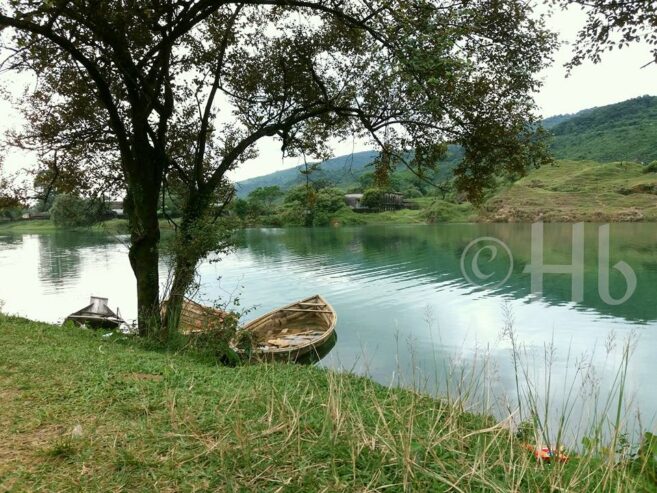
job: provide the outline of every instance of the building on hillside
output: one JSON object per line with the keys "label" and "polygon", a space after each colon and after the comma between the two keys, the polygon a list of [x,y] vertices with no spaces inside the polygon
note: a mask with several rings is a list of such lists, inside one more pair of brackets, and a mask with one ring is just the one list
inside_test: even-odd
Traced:
{"label": "building on hillside", "polygon": [[346,194],[344,197],[346,203],[349,208],[353,209],[357,209],[361,208],[361,201],[363,197],[363,193],[358,193],[356,194]]}
{"label": "building on hillside", "polygon": [[403,194],[391,192],[385,192],[382,197],[382,202],[380,207],[375,209],[362,205],[363,194],[346,194],[344,197],[346,203],[350,208],[356,212],[373,212],[380,211],[397,210],[405,208],[412,208],[410,202],[405,200]]}
{"label": "building on hillside", "polygon": [[405,208],[405,203],[403,194],[395,193],[385,193],[383,196],[383,202],[381,208],[383,210],[396,210]]}

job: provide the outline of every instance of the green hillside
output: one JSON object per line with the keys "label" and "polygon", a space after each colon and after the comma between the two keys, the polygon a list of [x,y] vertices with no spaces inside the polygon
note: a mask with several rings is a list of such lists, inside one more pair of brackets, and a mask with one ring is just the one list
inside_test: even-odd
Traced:
{"label": "green hillside", "polygon": [[[356,182],[358,177],[367,172],[366,166],[373,162],[378,154],[376,151],[364,151],[330,159],[322,163],[319,170],[313,173],[312,180],[325,179],[339,186],[344,186]],[[301,172],[305,166],[298,166],[293,168],[284,169],[270,174],[241,181],[237,183],[237,192],[239,197],[244,197],[257,188],[276,185],[285,190],[303,182],[305,178]]]}
{"label": "green hillside", "polygon": [[[657,159],[657,96],[643,96],[615,104],[583,110],[577,113],[551,116],[543,120],[543,126],[553,133],[551,149],[556,159],[579,160],[593,160],[602,162],[627,161],[647,163]],[[324,180],[342,189],[347,189],[357,185],[360,177],[364,174],[372,171],[371,164],[377,155],[377,151],[364,151],[331,159],[321,163],[320,170],[312,174],[312,180]],[[286,190],[304,182],[304,177],[300,172],[303,168],[299,166],[238,182],[238,196],[245,197],[255,188],[276,185]],[[462,150],[457,146],[452,145],[436,179],[440,180],[447,176],[462,157]],[[401,177],[409,173],[401,168],[397,173]]]}
{"label": "green hillside", "polygon": [[563,115],[546,120],[548,128],[560,119],[560,122],[551,127],[554,138],[551,149],[556,159],[591,160],[603,162],[621,161],[650,162],[657,159],[657,96],[643,96],[619,103],[586,110],[571,116]]}
{"label": "green hillside", "polygon": [[508,188],[499,192],[485,204],[480,214],[481,220],[499,222],[533,222],[539,220],[547,222],[575,222],[579,221],[604,222],[657,221],[657,172],[645,173],[646,167],[635,163],[601,163],[593,161],[559,161],[554,165],[534,170]]}
{"label": "green hillside", "polygon": [[[330,159],[321,163],[318,170],[312,173],[311,180],[316,181],[323,180],[338,188],[347,189],[358,186],[360,177],[373,171],[372,163],[378,155],[378,151],[364,151]],[[303,165],[297,167],[281,170],[270,174],[241,181],[236,184],[238,197],[245,197],[256,188],[277,185],[284,191],[305,182],[305,176],[300,172],[304,169]],[[436,175],[434,179],[439,181],[450,174],[455,165],[462,158],[462,150],[457,146],[450,146],[445,160],[441,162]],[[395,174],[401,179],[411,179],[411,173],[401,166]]]}

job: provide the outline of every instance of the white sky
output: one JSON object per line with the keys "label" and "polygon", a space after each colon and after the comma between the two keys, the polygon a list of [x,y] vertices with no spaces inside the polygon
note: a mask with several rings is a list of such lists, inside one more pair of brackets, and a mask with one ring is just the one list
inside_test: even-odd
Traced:
{"label": "white sky", "polygon": [[[577,7],[564,12],[558,12],[550,19],[549,27],[557,33],[564,44],[555,56],[555,63],[541,75],[544,82],[543,88],[536,96],[536,102],[544,117],[565,113],[573,113],[583,109],[610,104],[646,94],[657,95],[657,67],[654,63],[644,69],[640,68],[653,58],[647,45],[637,44],[623,50],[606,53],[601,64],[595,65],[589,62],[577,67],[568,79],[563,64],[570,59],[572,47],[569,43],[575,40],[575,35],[584,22],[584,15]],[[231,179],[238,181],[246,178],[263,175],[299,164],[299,159],[288,159],[282,162],[280,144],[272,140],[266,140],[259,144],[260,157],[246,163],[230,175]],[[10,106],[4,101],[0,101],[0,131],[20,124],[20,120]],[[333,148],[335,156],[361,151],[368,148],[364,143],[356,141],[334,142]],[[5,155],[5,165],[8,170],[17,170],[30,162],[30,156],[12,152]]]}

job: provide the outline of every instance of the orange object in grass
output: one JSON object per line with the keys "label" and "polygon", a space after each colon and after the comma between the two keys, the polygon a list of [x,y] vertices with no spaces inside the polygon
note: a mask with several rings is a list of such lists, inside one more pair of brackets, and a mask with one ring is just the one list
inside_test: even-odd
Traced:
{"label": "orange object in grass", "polygon": [[544,462],[550,462],[554,460],[560,462],[565,462],[568,460],[568,456],[561,451],[557,451],[553,450],[548,447],[536,447],[526,443],[525,448],[533,454],[537,461]]}

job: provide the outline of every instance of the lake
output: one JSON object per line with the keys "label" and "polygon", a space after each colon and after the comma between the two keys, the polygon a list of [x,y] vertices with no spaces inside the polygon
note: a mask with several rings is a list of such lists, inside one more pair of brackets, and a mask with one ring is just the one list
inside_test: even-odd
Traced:
{"label": "lake", "polygon": [[[235,252],[204,263],[200,268],[199,301],[239,299],[240,309],[247,309],[246,320],[310,294],[321,293],[338,311],[337,344],[319,364],[367,375],[384,384],[416,385],[423,390],[466,394],[467,401],[476,407],[494,403],[499,415],[515,407],[516,384],[510,339],[502,334],[511,317],[515,344],[521,348],[521,372],[537,394],[551,397],[549,410],[572,408],[576,420],[593,411],[575,399],[596,398],[592,386],[604,391],[612,389],[621,360],[623,339],[632,337],[633,351],[627,371],[628,415],[640,409],[643,427],[652,424],[657,408],[654,380],[657,373],[657,224],[613,224],[608,233],[598,225],[582,225],[581,238],[571,224],[545,224],[542,234],[527,224],[448,224],[299,229],[253,229],[240,232]],[[119,306],[125,319],[136,317],[135,285],[127,257],[127,237],[110,237],[93,233],[63,232],[53,234],[0,236],[0,298],[4,303],[3,311],[49,322],[59,322],[67,315],[83,306],[91,294],[109,297],[111,307]],[[542,293],[532,288],[532,275],[525,267],[536,262],[537,245],[543,247],[543,263],[549,265],[543,274]],[[487,385],[472,384],[485,378]]]}

